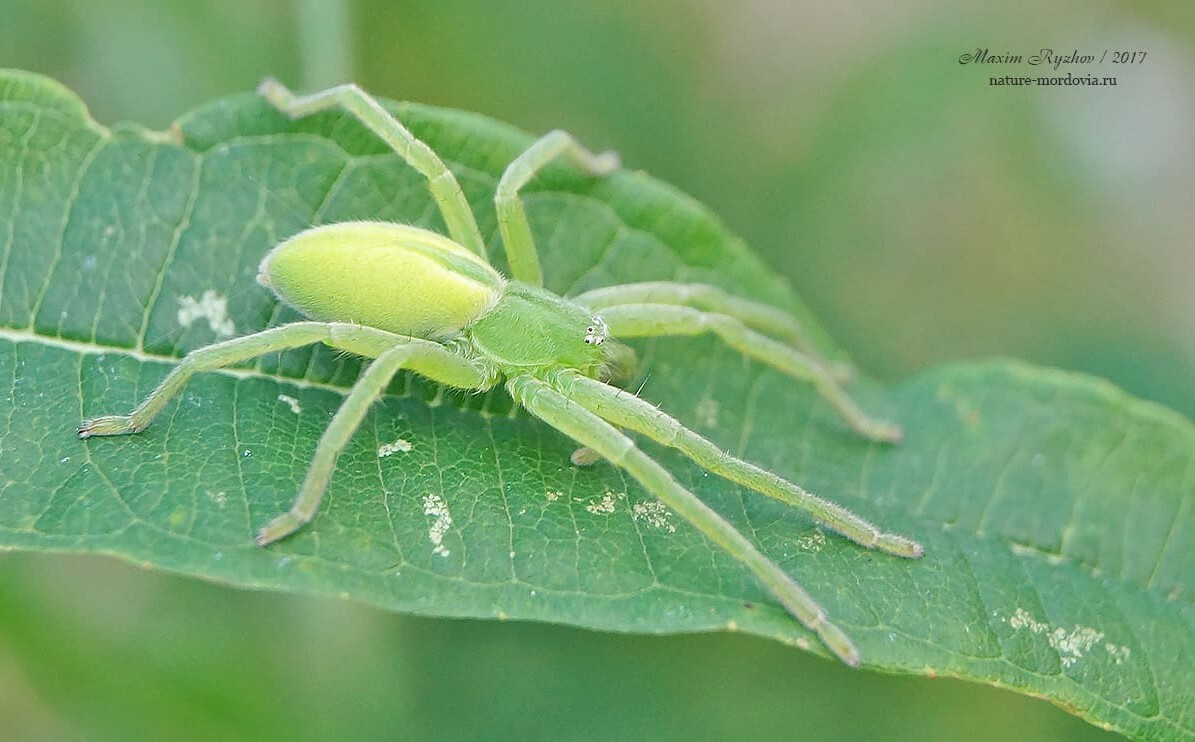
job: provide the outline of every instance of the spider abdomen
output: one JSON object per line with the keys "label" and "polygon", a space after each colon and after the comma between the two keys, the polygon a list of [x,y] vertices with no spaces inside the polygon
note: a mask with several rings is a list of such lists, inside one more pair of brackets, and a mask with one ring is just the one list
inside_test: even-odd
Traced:
{"label": "spider abdomen", "polygon": [[451,337],[495,305],[502,293],[506,280],[482,259],[443,235],[406,225],[358,221],[319,226],[298,233],[271,250],[260,263],[257,281],[304,315],[320,321],[356,323],[400,334],[432,339]]}

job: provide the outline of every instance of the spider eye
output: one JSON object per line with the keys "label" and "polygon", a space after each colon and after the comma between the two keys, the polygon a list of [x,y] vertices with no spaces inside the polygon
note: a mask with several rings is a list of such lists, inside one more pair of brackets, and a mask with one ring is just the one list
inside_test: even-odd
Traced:
{"label": "spider eye", "polygon": [[600,316],[594,316],[591,320],[591,324],[586,327],[586,333],[584,339],[585,344],[596,345],[600,345],[606,338],[608,334],[607,326]]}

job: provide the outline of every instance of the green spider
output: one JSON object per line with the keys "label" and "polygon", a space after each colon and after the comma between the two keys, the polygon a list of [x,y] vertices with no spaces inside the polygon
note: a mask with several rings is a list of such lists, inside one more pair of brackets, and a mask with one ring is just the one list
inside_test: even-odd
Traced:
{"label": "green spider", "polygon": [[309,228],[276,246],[262,261],[257,281],[309,319],[203,347],[187,355],[131,414],[86,419],[77,430],[80,438],[137,433],[145,428],[195,373],[241,363],[261,355],[320,342],[374,360],[362,374],[321,437],[292,508],[260,529],[255,542],[264,546],[292,534],[315,516],[342,449],[398,370],[408,369],[443,385],[481,392],[503,383],[517,404],[584,447],[575,460],[599,458],[625,470],[650,493],[749,569],[766,589],[844,663],[859,665],[859,653],[845,633],[829,621],[818,603],[740,532],[679,483],[619,429],[633,432],[678,450],[712,473],[808,512],[818,522],[865,547],[904,557],[921,557],[923,546],[907,538],[886,532],[840,506],[821,499],[774,474],[728,454],[643,399],[606,383],[634,360],[631,350],[610,338],[712,334],[749,357],[812,384],[854,430],[871,440],[898,441],[900,428],[866,416],[840,388],[833,367],[818,358],[792,317],[774,308],[729,295],[711,286],[662,282],[625,284],[565,298],[544,289],[533,237],[518,193],[546,164],[560,156],[596,178],[620,167],[614,153],[591,154],[561,130],[547,134],[511,163],[500,178],[494,202],[513,281],[490,266],[476,220],[456,180],[438,156],[358,86],[344,85],[299,98],[270,78],[258,90],[272,105],[293,119],[338,106],[361,121],[426,178],[452,238],[410,226],[378,222],[345,222]]}

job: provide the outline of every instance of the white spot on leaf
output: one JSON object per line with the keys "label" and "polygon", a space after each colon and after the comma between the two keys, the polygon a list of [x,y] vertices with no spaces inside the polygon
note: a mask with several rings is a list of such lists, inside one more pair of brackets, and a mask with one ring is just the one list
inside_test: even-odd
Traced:
{"label": "white spot on leaf", "polygon": [[1117,645],[1112,643],[1105,643],[1105,649],[1113,659],[1116,665],[1122,664],[1131,657],[1131,649],[1126,646]]}
{"label": "white spot on leaf", "polygon": [[228,317],[227,304],[227,298],[210,289],[204,291],[198,300],[191,296],[184,296],[179,299],[180,308],[177,317],[179,323],[182,327],[189,328],[198,320],[205,319],[213,332],[219,337],[232,337],[236,331],[234,322]]}
{"label": "white spot on leaf", "polygon": [[670,533],[676,533],[676,527],[671,521],[671,513],[664,504],[658,501],[638,502],[632,505],[632,516],[635,521],[644,520],[651,528],[662,529]]}
{"label": "white spot on leaf", "polygon": [[384,458],[398,452],[408,452],[412,450],[412,444],[406,440],[400,438],[391,443],[385,444],[378,447],[377,452],[378,458]]}
{"label": "white spot on leaf", "polygon": [[[1035,634],[1044,635],[1051,647],[1058,652],[1061,664],[1065,668],[1073,665],[1102,641],[1105,637],[1104,633],[1088,626],[1076,625],[1070,629],[1041,622],[1022,608],[1018,608],[1008,620],[1009,626],[1016,630],[1026,629]],[[1104,642],[1103,646],[1116,664],[1121,664],[1130,658],[1131,648]]]}
{"label": "white spot on leaf", "polygon": [[433,553],[445,557],[449,556],[450,552],[443,544],[444,536],[453,525],[453,521],[446,504],[442,498],[436,494],[429,493],[423,497],[423,510],[425,515],[432,516],[434,520],[428,530],[428,537],[433,546]]}
{"label": "white spot on leaf", "polygon": [[595,515],[607,515],[615,512],[615,497],[614,493],[607,491],[600,500],[591,502],[585,505],[585,509],[589,512]]}
{"label": "white spot on leaf", "polygon": [[288,395],[283,394],[279,394],[277,398],[278,400],[287,404],[292,412],[297,415],[301,413],[302,409],[297,399]]}
{"label": "white spot on leaf", "polygon": [[815,553],[820,551],[826,544],[826,537],[819,529],[810,534],[799,538],[796,541],[797,546],[803,550]]}

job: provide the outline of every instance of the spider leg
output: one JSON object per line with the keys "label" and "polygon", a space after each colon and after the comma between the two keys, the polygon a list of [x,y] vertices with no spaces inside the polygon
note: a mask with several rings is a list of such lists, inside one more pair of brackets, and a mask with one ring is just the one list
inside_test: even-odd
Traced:
{"label": "spider leg", "polygon": [[815,496],[799,486],[757,466],[724,452],[709,440],[683,426],[680,422],[637,396],[574,372],[561,372],[552,380],[563,394],[614,425],[640,433],[661,444],[679,450],[705,469],[736,483],[805,511],[820,523],[862,546],[897,556],[915,558],[923,555],[924,549],[920,544],[902,536],[883,531],[873,524],[841,506]]}
{"label": "spider leg", "polygon": [[579,145],[572,136],[562,130],[555,130],[542,137],[508,165],[497,186],[495,201],[499,225],[512,277],[519,281],[538,286],[543,283],[541,270],[532,233],[518,191],[554,159],[562,155],[583,171],[596,176],[608,174],[619,167],[618,156],[612,152],[595,154]]}
{"label": "spider leg", "polygon": [[694,526],[708,538],[749,569],[766,589],[795,617],[806,627],[816,633],[829,650],[847,664],[857,666],[860,662],[859,653],[847,635],[828,620],[824,611],[815,600],[731,524],[675,480],[667,470],[635,446],[632,440],[588,409],[582,402],[572,399],[546,382],[525,374],[508,378],[507,388],[515,399],[532,414],[630,474],[652,495]]}
{"label": "spider leg", "polygon": [[296,322],[249,335],[220,342],[192,351],[179,362],[156,388],[129,415],[113,415],[84,420],[78,429],[79,438],[137,433],[144,429],[181,390],[194,374],[237,364],[271,352],[295,348],[329,339],[330,333],[327,323],[311,322]]}
{"label": "spider leg", "polygon": [[[193,351],[183,358],[148,396],[129,415],[110,415],[84,420],[78,428],[79,438],[133,434],[143,431],[195,374],[235,365],[268,353],[292,349],[319,342],[366,357],[375,357],[399,343],[424,344],[440,348],[439,344],[398,335],[379,329],[350,324],[301,321],[213,344]],[[470,387],[477,371],[469,366],[465,371],[443,378],[443,383]]]}
{"label": "spider leg", "polygon": [[[774,306],[745,299],[710,284],[652,281],[598,288],[573,297],[574,301],[595,310],[630,304],[662,304],[686,306],[699,310],[724,315],[737,320],[749,328],[789,344],[805,353],[820,359],[818,352],[801,323],[790,314]],[[853,378],[854,369],[847,361],[824,362],[839,383],[847,383]]]}
{"label": "spider leg", "polygon": [[319,506],[332,475],[337,458],[373,403],[382,395],[393,376],[402,368],[407,368],[436,382],[462,388],[481,389],[491,385],[491,377],[462,356],[436,343],[416,340],[412,342],[400,342],[379,354],[354,385],[320,438],[304,480],[290,510],[277,517],[260,529],[256,537],[256,543],[263,546],[288,536],[312,519]]}
{"label": "spider leg", "polygon": [[430,190],[445,221],[449,234],[453,240],[486,259],[485,246],[473,213],[454,175],[432,149],[418,139],[376,100],[354,84],[344,84],[302,97],[297,97],[277,80],[269,77],[259,85],[258,92],[277,109],[291,118],[296,119],[330,108],[341,108],[371,130],[408,164],[427,178]]}
{"label": "spider leg", "polygon": [[368,357],[376,357],[349,393],[318,443],[312,462],[291,510],[275,519],[257,534],[257,544],[264,545],[288,535],[311,519],[319,504],[332,473],[338,455],[374,400],[378,398],[399,368],[406,367],[439,383],[460,388],[481,389],[493,386],[493,372],[435,342],[393,334],[379,329],[344,323],[297,322],[197,349],[179,362],[151,394],[128,415],[100,417],[84,421],[77,431],[81,438],[137,433],[143,430],[195,374],[237,364],[267,353],[295,348],[317,342]]}
{"label": "spider leg", "polygon": [[771,366],[795,378],[813,383],[821,395],[856,432],[871,440],[897,442],[902,436],[900,428],[892,423],[874,419],[865,414],[843,390],[823,364],[787,345],[751,329],[737,319],[721,314],[701,311],[688,307],[664,304],[629,304],[609,307],[601,312],[613,336],[620,338],[714,333],[728,345],[751,358]]}

